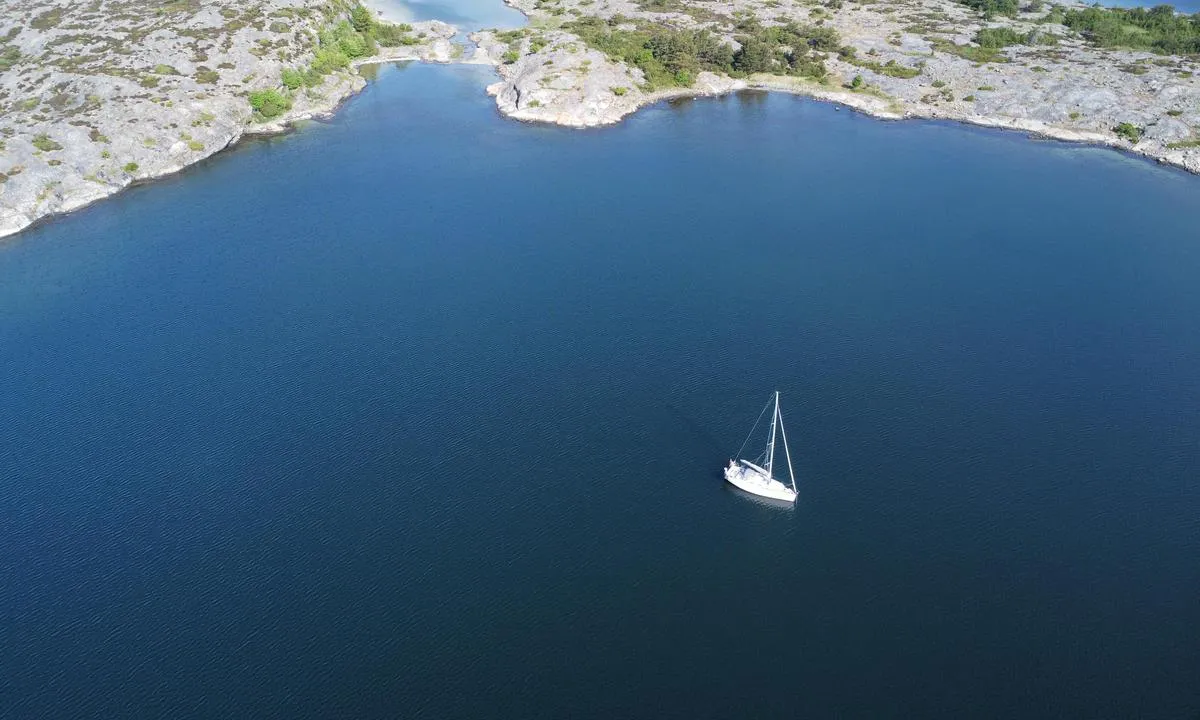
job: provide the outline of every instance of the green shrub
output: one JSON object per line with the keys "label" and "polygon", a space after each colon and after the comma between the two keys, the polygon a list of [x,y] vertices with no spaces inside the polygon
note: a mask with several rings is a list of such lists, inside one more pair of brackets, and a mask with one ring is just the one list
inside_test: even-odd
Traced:
{"label": "green shrub", "polygon": [[1022,42],[1026,45],[1055,46],[1059,45],[1059,36],[1050,33],[1040,32],[1035,30],[1028,32]]}
{"label": "green shrub", "polygon": [[612,86],[611,90],[613,94],[618,96],[622,96],[626,94],[628,90],[628,88],[621,86],[613,87]]}
{"label": "green shrub", "polygon": [[1116,8],[1094,7],[1066,12],[1062,21],[1064,25],[1079,32],[1090,42],[1101,47],[1123,47],[1152,50],[1159,53],[1180,55],[1200,53],[1200,13],[1192,15],[1177,14],[1171,5],[1159,5],[1152,8]]}
{"label": "green shrub", "polygon": [[368,35],[360,32],[349,22],[344,21],[324,30],[320,35],[320,45],[322,49],[336,49],[348,59],[360,58],[375,54],[376,49],[374,40]]}
{"label": "green shrub", "polygon": [[699,71],[706,70],[725,72],[732,70],[733,49],[705,30],[675,30],[640,21],[636,30],[625,30],[614,27],[627,21],[617,15],[608,22],[596,17],[587,17],[568,23],[564,27],[578,35],[589,45],[605,53],[611,58],[623,61],[642,70],[648,89],[690,85]]}
{"label": "green shrub", "polygon": [[283,95],[274,89],[252,91],[249,95],[249,102],[257,117],[266,120],[272,119],[282,114],[291,108],[292,104],[291,99]]}
{"label": "green shrub", "polygon": [[290,68],[286,68],[281,71],[281,83],[291,90],[296,90],[305,84],[305,74],[297,69]]}
{"label": "green shrub", "polygon": [[135,162],[128,162],[122,169],[127,173],[132,174],[137,172],[139,168],[138,164]]}
{"label": "green shrub", "polygon": [[220,80],[220,73],[204,66],[198,66],[194,78],[197,83],[202,84],[214,84]]}
{"label": "green shrub", "polygon": [[179,75],[179,73],[173,66],[164,64],[158,64],[153,68],[152,73],[160,75]]}
{"label": "green shrub", "polygon": [[502,62],[505,64],[513,64],[521,57],[518,51],[514,49],[509,49],[501,57]]}
{"label": "green shrub", "polygon": [[350,59],[337,48],[331,47],[322,47],[317,50],[311,67],[316,72],[322,75],[348,67],[350,63]]}
{"label": "green shrub", "polygon": [[373,29],[372,34],[378,44],[387,47],[393,47],[418,44],[419,40],[408,33],[412,30],[411,25],[404,24],[400,25],[384,24],[376,24]]}
{"label": "green shrub", "polygon": [[1024,41],[1025,36],[1007,27],[983,28],[975,34],[973,41],[983,48],[992,49],[1004,48],[1010,45],[1020,44]]}
{"label": "green shrub", "polygon": [[1020,8],[1018,0],[958,0],[959,3],[978,11],[988,18],[1000,15],[1014,17],[1018,14]]}
{"label": "green shrub", "polygon": [[1128,122],[1123,122],[1112,129],[1117,135],[1126,139],[1133,144],[1137,144],[1140,140],[1143,133],[1143,129]]}

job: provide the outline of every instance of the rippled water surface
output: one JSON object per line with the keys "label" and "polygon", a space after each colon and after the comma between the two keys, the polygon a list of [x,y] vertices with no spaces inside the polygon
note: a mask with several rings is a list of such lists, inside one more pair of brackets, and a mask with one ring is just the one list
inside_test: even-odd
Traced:
{"label": "rippled water surface", "polygon": [[[617,128],[580,132],[504,121],[483,94],[487,68],[391,67],[331,123],[243,147],[174,179],[131,191],[0,246],[0,717],[510,718],[723,717],[1195,717],[1200,697],[1200,234],[1195,215],[1200,179],[1116,154],[939,123],[884,123],[794,97],[752,94],[649,108]],[[719,472],[773,388],[780,388],[801,491],[794,510],[763,506],[723,486]]]}

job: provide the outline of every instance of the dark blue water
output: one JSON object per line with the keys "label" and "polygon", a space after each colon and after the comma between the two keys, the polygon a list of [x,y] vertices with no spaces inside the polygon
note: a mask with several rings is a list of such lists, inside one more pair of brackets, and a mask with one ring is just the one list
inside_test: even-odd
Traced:
{"label": "dark blue water", "polygon": [[[178,178],[132,191],[0,245],[0,718],[1106,717],[1195,718],[1200,701],[1200,232],[1194,219],[1200,179],[1113,153],[938,123],[884,123],[790,96],[751,95],[651,107],[617,128],[580,132],[504,121],[482,93],[486,68],[390,68],[330,124],[241,148]],[[763,506],[722,485],[720,470],[773,389],[780,388],[802,495],[794,510]]]}

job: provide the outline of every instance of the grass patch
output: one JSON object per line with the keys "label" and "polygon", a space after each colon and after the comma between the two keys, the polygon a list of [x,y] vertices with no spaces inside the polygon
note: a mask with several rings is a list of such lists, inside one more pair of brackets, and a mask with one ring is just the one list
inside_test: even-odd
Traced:
{"label": "grass patch", "polygon": [[61,8],[54,8],[38,15],[30,22],[30,26],[35,29],[42,30],[47,30],[55,27],[62,21],[62,12]]}
{"label": "grass patch", "polygon": [[916,77],[922,73],[922,68],[918,67],[911,67],[899,64],[894,60],[890,60],[886,63],[881,64],[877,62],[854,58],[849,61],[859,67],[871,70],[879,74],[891,77],[906,79],[910,79]]}
{"label": "grass patch", "polygon": [[16,47],[6,46],[0,49],[0,72],[6,71],[16,65],[22,58],[20,51]]}
{"label": "grass patch", "polygon": [[946,41],[936,41],[932,44],[935,50],[958,56],[976,63],[1008,62],[1007,58],[999,48],[987,48],[970,45],[961,45]]}
{"label": "grass patch", "polygon": [[43,133],[34,137],[31,142],[37,149],[46,152],[51,152],[61,150],[62,146],[47,135]]}

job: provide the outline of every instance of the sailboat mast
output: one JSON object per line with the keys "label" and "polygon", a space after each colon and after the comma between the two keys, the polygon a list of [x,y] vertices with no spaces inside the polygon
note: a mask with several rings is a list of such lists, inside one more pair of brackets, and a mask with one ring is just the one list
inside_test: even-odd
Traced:
{"label": "sailboat mast", "polygon": [[786,432],[782,418],[781,412],[778,407],[778,401],[777,403],[776,414],[778,419],[780,431],[785,449],[785,454],[787,461],[789,473],[789,477],[791,482],[793,493],[797,492],[792,464],[790,457],[790,452],[786,438]]}
{"label": "sailboat mast", "polygon": [[776,427],[779,415],[779,392],[776,390],[774,398],[775,405],[768,445],[768,460],[766,469],[769,478],[773,478],[773,461],[775,449],[775,445]]}

